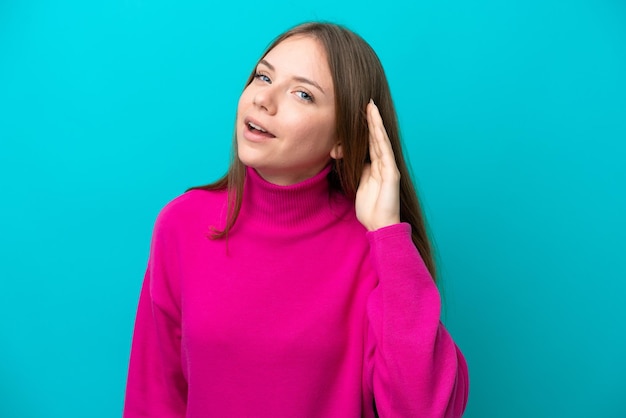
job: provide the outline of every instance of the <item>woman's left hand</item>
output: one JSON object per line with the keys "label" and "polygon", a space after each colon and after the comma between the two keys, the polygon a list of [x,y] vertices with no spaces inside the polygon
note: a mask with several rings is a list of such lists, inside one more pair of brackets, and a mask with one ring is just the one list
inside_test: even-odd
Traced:
{"label": "woman's left hand", "polygon": [[370,231],[374,230],[400,222],[400,200],[399,196],[400,174],[396,164],[393,150],[377,106],[371,100],[367,107],[367,117],[369,132],[369,150],[371,163],[365,165],[356,195],[356,214],[359,221]]}

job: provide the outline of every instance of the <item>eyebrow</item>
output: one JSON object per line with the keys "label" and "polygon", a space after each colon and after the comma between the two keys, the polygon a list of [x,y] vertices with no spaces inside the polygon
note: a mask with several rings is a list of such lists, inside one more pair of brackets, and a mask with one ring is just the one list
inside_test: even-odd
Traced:
{"label": "eyebrow", "polygon": [[[304,77],[299,76],[295,76],[294,75],[293,80],[309,84],[315,87],[320,90],[323,94],[327,94],[325,92],[319,84],[314,81]],[[268,62],[267,60],[263,59],[258,63],[264,65],[268,67],[271,71],[275,71],[275,67]]]}

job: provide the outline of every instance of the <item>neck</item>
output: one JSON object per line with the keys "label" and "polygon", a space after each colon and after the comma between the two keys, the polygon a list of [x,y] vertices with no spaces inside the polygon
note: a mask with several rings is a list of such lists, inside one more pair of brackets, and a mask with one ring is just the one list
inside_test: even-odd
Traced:
{"label": "neck", "polygon": [[317,226],[326,221],[333,211],[332,198],[335,193],[331,191],[327,177],[331,169],[328,165],[318,174],[308,179],[295,184],[284,186],[273,184],[264,179],[252,167],[246,167],[246,176],[244,187],[241,216],[247,221],[283,229],[293,228],[297,229],[308,226]]}

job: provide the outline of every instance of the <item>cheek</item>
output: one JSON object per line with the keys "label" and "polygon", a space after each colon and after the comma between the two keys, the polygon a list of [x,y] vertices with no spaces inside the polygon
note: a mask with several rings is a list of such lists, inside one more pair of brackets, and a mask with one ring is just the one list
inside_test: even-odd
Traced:
{"label": "cheek", "polygon": [[328,148],[336,143],[336,129],[334,121],[334,117],[326,116],[315,121],[310,127],[311,131],[311,135],[316,139],[316,144],[318,148]]}
{"label": "cheek", "polygon": [[237,107],[238,113],[239,114],[250,106],[252,102],[252,98],[251,94],[250,87],[247,87],[242,93],[239,98]]}
{"label": "cheek", "polygon": [[316,138],[318,142],[325,143],[330,137],[334,136],[335,130],[334,121],[334,117],[330,117],[327,115],[308,115],[302,118],[298,121],[293,123],[293,127],[303,136]]}

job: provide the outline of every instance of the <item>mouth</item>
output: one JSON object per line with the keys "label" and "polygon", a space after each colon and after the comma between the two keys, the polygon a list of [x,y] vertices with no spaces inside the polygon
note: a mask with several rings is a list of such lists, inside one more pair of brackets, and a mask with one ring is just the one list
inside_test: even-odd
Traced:
{"label": "mouth", "polygon": [[257,136],[268,138],[275,138],[275,135],[270,132],[257,122],[247,117],[244,121],[247,131]]}

